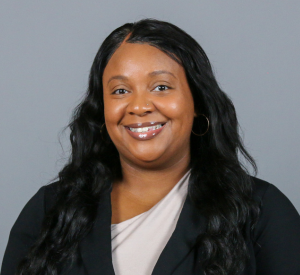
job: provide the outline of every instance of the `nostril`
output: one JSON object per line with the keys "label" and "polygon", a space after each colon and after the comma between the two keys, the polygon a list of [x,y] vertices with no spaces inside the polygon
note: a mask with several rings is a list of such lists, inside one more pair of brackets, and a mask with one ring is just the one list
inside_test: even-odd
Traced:
{"label": "nostril", "polygon": [[146,111],[142,114],[140,115],[143,116],[147,114],[150,114],[152,112],[150,111]]}
{"label": "nostril", "polygon": [[128,113],[131,115],[133,115],[144,116],[148,114],[152,113],[152,111],[146,111],[139,114],[138,112],[132,112],[132,111]]}

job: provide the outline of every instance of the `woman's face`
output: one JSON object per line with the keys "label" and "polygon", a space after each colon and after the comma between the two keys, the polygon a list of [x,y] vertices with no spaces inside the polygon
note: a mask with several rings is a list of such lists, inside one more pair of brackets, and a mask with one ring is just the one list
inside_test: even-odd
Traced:
{"label": "woman's face", "polygon": [[149,167],[172,165],[190,154],[190,137],[194,116],[194,102],[183,67],[157,48],[146,44],[135,44],[123,42],[110,59],[103,73],[103,88],[105,121],[107,130],[120,155],[122,161]]}

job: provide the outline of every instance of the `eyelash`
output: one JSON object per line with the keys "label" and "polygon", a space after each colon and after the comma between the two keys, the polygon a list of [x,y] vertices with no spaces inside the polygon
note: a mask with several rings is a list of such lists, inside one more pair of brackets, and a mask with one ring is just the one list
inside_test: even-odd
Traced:
{"label": "eyelash", "polygon": [[[159,87],[165,87],[167,89],[164,89],[167,90],[171,88],[166,85],[158,85],[157,88],[156,86],[154,90]],[[164,90],[163,90],[163,91],[164,91]]]}
{"label": "eyelash", "polygon": [[124,89],[119,89],[115,90],[112,94],[121,94],[116,92],[120,91],[127,91]]}
{"label": "eyelash", "polygon": [[[158,88],[159,87],[164,87],[167,89],[161,91],[164,91],[170,89],[170,87],[166,85],[159,85],[157,86],[156,86],[154,90]],[[120,91],[128,91],[124,89],[119,89],[115,90],[112,94],[121,94],[116,92]]]}

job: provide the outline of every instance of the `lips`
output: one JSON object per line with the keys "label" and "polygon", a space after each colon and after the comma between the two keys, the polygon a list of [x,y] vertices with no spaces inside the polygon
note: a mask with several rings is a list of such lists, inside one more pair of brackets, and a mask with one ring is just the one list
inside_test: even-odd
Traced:
{"label": "lips", "polygon": [[167,122],[145,122],[143,123],[136,123],[125,125],[125,127],[134,128],[146,127],[150,126],[154,126],[158,124],[164,124]]}
{"label": "lips", "polygon": [[129,135],[134,138],[138,140],[147,140],[151,139],[155,137],[164,129],[166,122],[147,122],[143,123],[138,123],[126,125],[125,128]]}

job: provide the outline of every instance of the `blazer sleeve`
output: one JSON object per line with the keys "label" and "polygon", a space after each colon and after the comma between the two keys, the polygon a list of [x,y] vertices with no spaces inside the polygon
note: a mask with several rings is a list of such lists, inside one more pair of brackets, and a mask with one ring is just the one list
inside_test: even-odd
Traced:
{"label": "blazer sleeve", "polygon": [[8,243],[5,252],[2,264],[1,275],[14,275],[16,271],[17,266],[20,261],[26,254],[31,246],[33,245],[39,234],[44,216],[44,197],[45,187],[42,187],[28,202],[23,209],[19,215],[10,232]]}
{"label": "blazer sleeve", "polygon": [[254,237],[256,242],[256,246],[255,251],[256,255],[257,275],[284,275],[282,274],[296,275],[300,275],[300,217],[296,209],[283,193],[271,184],[269,184],[261,200],[261,210],[260,217],[257,224]]}

